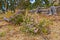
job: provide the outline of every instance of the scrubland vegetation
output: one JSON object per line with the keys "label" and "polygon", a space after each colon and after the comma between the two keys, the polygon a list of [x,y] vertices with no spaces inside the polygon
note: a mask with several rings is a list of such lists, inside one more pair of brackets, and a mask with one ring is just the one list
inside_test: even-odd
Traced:
{"label": "scrubland vegetation", "polygon": [[59,4],[60,3],[56,3],[56,0],[55,1],[51,1],[51,4],[49,0],[38,0],[32,1],[34,0],[30,1],[32,0],[0,0],[0,40],[60,40],[60,13],[59,15],[60,11],[59,7],[60,9]]}
{"label": "scrubland vegetation", "polygon": [[[0,32],[0,37],[3,37],[6,36],[11,31],[12,34],[9,35],[13,36],[13,33],[15,34],[15,33],[19,33],[20,34],[20,33],[23,33],[25,35],[27,34],[27,35],[37,36],[37,35],[40,35],[41,37],[46,38],[44,37],[45,35],[49,35],[52,32],[50,31],[50,25],[53,25],[53,22],[52,19],[51,19],[45,16],[42,16],[43,14],[37,14],[37,13],[33,13],[32,15],[31,13],[25,13],[25,14],[22,14],[22,13],[16,14],[14,13],[13,14],[11,12],[7,12],[6,14],[4,14],[4,16],[2,14],[0,18],[4,21],[1,25],[2,28],[1,29],[7,28],[6,31],[2,31],[2,32]],[[16,27],[18,27],[16,28]],[[13,30],[15,30],[13,31]],[[8,19],[8,20],[7,20]],[[4,23],[4,24],[3,23]],[[16,29],[15,28],[16,28]],[[18,29],[17,29],[18,28]],[[15,32],[14,32],[15,31]],[[16,32],[17,31],[17,32]]]}

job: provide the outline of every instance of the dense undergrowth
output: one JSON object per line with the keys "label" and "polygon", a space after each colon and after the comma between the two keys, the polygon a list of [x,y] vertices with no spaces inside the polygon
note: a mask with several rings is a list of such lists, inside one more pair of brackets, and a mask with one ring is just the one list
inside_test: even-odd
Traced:
{"label": "dense undergrowth", "polygon": [[20,31],[21,31],[25,33],[34,34],[42,34],[46,35],[50,33],[50,30],[49,25],[53,24],[51,23],[53,22],[48,19],[43,17],[44,18],[38,18],[38,15],[36,14],[29,14],[27,13],[26,15],[20,14],[16,14],[12,16],[9,18],[11,20],[9,22],[12,24],[22,26],[20,27]]}

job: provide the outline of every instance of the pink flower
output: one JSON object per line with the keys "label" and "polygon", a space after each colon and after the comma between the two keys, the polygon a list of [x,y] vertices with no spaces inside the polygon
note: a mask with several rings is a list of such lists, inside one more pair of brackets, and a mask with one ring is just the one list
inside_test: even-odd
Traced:
{"label": "pink flower", "polygon": [[35,28],[34,33],[37,33],[38,31],[38,29],[36,29]]}

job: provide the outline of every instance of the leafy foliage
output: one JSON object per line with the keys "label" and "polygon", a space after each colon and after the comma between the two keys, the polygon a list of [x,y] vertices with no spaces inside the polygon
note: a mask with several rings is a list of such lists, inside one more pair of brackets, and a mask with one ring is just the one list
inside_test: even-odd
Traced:
{"label": "leafy foliage", "polygon": [[21,22],[23,22],[23,15],[21,14],[17,15],[19,14],[15,15],[10,18],[10,22],[11,22],[16,25],[20,25]]}
{"label": "leafy foliage", "polygon": [[[47,7],[50,6],[49,1],[48,0],[35,0],[35,2],[33,4],[30,3],[30,0],[13,0],[13,1],[12,0],[8,0],[7,1],[5,0],[5,1],[3,1],[3,3],[6,3],[4,4],[5,5],[7,4],[7,6],[5,6],[7,9],[13,10],[14,12],[15,8],[25,9],[28,8],[29,9],[37,8],[39,5],[40,7],[44,6],[45,7],[46,6]],[[43,1],[46,3],[44,5],[42,5],[43,3],[42,3]],[[2,2],[0,3],[2,7],[3,4],[1,4]],[[10,3],[7,2],[9,1]],[[9,5],[9,4],[11,4]],[[45,5],[45,6],[44,6]]]}

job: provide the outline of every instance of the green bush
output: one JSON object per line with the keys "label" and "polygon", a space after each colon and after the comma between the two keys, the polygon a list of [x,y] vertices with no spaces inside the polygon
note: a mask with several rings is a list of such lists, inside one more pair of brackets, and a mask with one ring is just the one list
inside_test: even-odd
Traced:
{"label": "green bush", "polygon": [[2,37],[6,35],[6,32],[0,32],[0,37]]}
{"label": "green bush", "polygon": [[21,24],[22,27],[20,27],[20,31],[27,32],[25,33],[37,34],[41,34],[39,33],[44,34],[46,35],[50,33],[49,26],[49,25],[53,23],[48,19],[44,18],[40,18],[39,22],[38,20],[36,24],[36,18],[29,14],[28,16],[28,14],[25,16],[21,15],[23,14],[17,14],[19,15],[14,15],[11,19],[10,21],[14,24],[18,24],[17,25]]}
{"label": "green bush", "polygon": [[23,22],[23,15],[22,14],[19,14],[15,15],[10,18],[10,22],[16,25],[20,25],[21,22]]}
{"label": "green bush", "polygon": [[39,30],[39,33],[45,34],[49,34],[50,33],[49,26],[51,23],[51,21],[46,19],[42,19],[41,21],[40,19],[40,22],[38,26]]}
{"label": "green bush", "polygon": [[[44,34],[46,35],[50,33],[49,25],[53,24],[52,23],[50,20],[43,18],[39,21],[41,22],[36,23],[34,20],[36,19],[30,16],[26,17],[26,18],[22,25],[23,27],[20,28],[20,30],[27,33],[36,34],[41,34],[39,33]],[[32,21],[32,19],[33,19],[33,20]]]}

